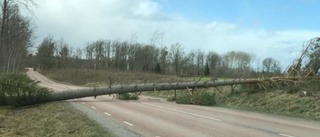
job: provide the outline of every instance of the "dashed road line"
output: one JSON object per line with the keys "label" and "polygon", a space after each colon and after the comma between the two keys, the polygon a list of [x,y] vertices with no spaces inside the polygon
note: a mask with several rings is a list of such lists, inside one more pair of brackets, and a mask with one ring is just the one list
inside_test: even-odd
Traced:
{"label": "dashed road line", "polygon": [[112,115],[106,112],[103,113],[106,115],[110,116]]}
{"label": "dashed road line", "polygon": [[85,102],[81,102],[83,104],[87,104]]}
{"label": "dashed road line", "polygon": [[93,106],[91,106],[92,109],[97,109]]}
{"label": "dashed road line", "polygon": [[220,119],[210,117],[197,114],[192,113],[179,110],[165,107],[160,106],[151,104],[150,103],[146,103],[142,102],[142,104],[143,104],[155,107],[164,109],[180,113],[189,115],[202,118],[213,120],[218,121],[223,121]]}
{"label": "dashed road line", "polygon": [[288,134],[279,133],[279,135],[287,137],[294,137],[296,136],[286,135]]}
{"label": "dashed road line", "polygon": [[134,125],[126,121],[124,121],[122,122],[130,126],[134,126]]}

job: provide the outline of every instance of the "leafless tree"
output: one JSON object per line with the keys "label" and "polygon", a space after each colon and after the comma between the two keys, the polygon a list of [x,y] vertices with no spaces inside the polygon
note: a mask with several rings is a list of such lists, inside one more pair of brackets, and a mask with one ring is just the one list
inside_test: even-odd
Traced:
{"label": "leafless tree", "polygon": [[263,72],[266,76],[279,75],[281,70],[280,67],[280,65],[279,61],[276,60],[272,58],[267,58],[265,59],[264,59],[262,63],[263,67]]}
{"label": "leafless tree", "polygon": [[171,44],[170,52],[171,62],[174,68],[174,71],[176,75],[179,75],[180,73],[180,66],[183,56],[183,52],[182,45],[180,43],[176,43],[172,45]]}
{"label": "leafless tree", "polygon": [[199,49],[199,50],[196,51],[196,57],[197,71],[197,75],[203,75],[204,69],[204,58],[205,54],[204,56],[205,53]]}

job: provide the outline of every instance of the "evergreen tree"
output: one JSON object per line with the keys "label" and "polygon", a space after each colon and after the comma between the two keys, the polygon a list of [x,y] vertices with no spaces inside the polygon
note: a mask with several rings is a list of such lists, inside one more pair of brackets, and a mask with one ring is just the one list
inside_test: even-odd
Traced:
{"label": "evergreen tree", "polygon": [[161,72],[161,68],[159,63],[157,63],[155,69],[155,73],[156,73],[160,74]]}
{"label": "evergreen tree", "polygon": [[204,69],[204,74],[205,76],[209,76],[210,75],[210,71],[208,63],[206,63],[205,70]]}

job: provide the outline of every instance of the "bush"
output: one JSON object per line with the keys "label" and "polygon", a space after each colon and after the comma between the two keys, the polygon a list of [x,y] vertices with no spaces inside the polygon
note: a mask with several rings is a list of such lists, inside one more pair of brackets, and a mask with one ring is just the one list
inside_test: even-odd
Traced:
{"label": "bush", "polygon": [[191,104],[192,102],[192,96],[189,94],[185,93],[185,94],[178,95],[176,99],[176,103],[179,104]]}
{"label": "bush", "polygon": [[7,74],[0,74],[0,105],[6,105],[17,106],[35,104],[35,103],[44,102],[49,96],[50,91],[48,89],[44,88],[38,87],[34,81],[30,79],[25,75],[21,74],[5,73]]}
{"label": "bush", "polygon": [[177,96],[176,103],[179,104],[191,104],[207,106],[212,106],[216,104],[215,95],[215,93],[213,92],[203,90],[199,90],[194,92],[193,95],[188,94],[187,92],[184,94]]}
{"label": "bush", "polygon": [[171,102],[175,101],[175,96],[174,95],[170,95],[167,99],[167,101]]}
{"label": "bush", "polygon": [[138,94],[134,93],[123,93],[118,95],[118,99],[123,100],[138,100],[139,98]]}
{"label": "bush", "polygon": [[215,93],[214,92],[204,91],[197,91],[199,92],[195,92],[193,95],[193,104],[201,105],[206,106],[212,106],[216,104],[215,95]]}

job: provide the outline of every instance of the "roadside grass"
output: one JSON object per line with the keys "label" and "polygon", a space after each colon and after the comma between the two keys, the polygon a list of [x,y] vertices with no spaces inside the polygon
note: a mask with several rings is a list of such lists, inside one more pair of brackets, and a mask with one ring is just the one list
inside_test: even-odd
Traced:
{"label": "roadside grass", "polygon": [[221,95],[217,97],[217,101],[218,105],[224,107],[244,110],[262,112],[272,114],[288,116],[293,117],[297,117],[316,120],[320,120],[320,99],[311,97],[301,97],[295,94],[282,93],[274,92],[259,92],[251,94],[243,93],[236,95],[229,96],[229,100],[224,99]]}
{"label": "roadside grass", "polygon": [[103,128],[97,123],[89,118],[82,112],[72,107],[66,102],[56,102],[52,103],[49,103],[38,105],[20,108],[14,108],[6,106],[0,106],[0,137],[23,137],[27,136],[34,137],[41,137],[46,136],[59,137],[63,136],[74,137],[110,137],[114,136],[111,131],[107,131]]}

